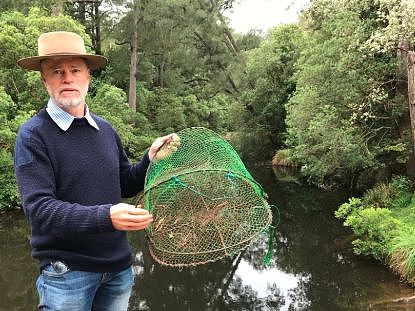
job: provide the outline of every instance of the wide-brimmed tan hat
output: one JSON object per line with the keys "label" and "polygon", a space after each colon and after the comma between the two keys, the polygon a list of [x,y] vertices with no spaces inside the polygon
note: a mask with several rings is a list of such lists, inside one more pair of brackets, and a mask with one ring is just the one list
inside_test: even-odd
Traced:
{"label": "wide-brimmed tan hat", "polygon": [[80,57],[85,59],[90,69],[93,70],[100,68],[106,64],[107,60],[104,56],[99,55],[87,54],[84,41],[80,35],[71,32],[60,31],[56,32],[50,32],[40,35],[38,39],[38,56],[21,59],[17,61],[18,65],[25,69],[41,71],[40,65],[41,61],[49,58],[65,56],[72,57]]}

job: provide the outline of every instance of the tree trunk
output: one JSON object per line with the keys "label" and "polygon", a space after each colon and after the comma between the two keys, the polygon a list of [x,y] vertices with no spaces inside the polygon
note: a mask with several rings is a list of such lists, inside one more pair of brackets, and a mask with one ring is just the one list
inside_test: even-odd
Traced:
{"label": "tree trunk", "polygon": [[132,29],[130,45],[131,49],[130,70],[130,74],[129,95],[129,105],[132,111],[136,112],[136,85],[137,63],[137,34],[138,14],[138,10],[135,6],[133,13],[133,25]]}
{"label": "tree trunk", "polygon": [[79,18],[82,25],[85,25],[86,23],[86,6],[85,2],[81,1],[80,3],[79,1]]}
{"label": "tree trunk", "polygon": [[99,7],[102,1],[98,2],[95,2],[94,5],[94,25],[95,31],[93,31],[95,36],[95,53],[99,55],[102,55],[101,44],[101,31],[100,26],[101,20],[100,16]]}
{"label": "tree trunk", "polygon": [[52,8],[52,16],[57,16],[64,13],[64,1],[62,0],[58,0],[60,1],[56,1],[55,5]]}
{"label": "tree trunk", "polygon": [[[244,59],[240,52],[240,49],[231,31],[228,27],[226,22],[222,14],[219,9],[219,1],[215,0],[209,0],[210,8],[203,0],[199,0],[199,3],[202,9],[206,11],[209,15],[217,8],[217,17],[220,23],[220,28],[224,37],[225,43],[229,50],[243,66],[245,69],[246,68],[246,64]],[[232,78],[227,74],[227,78],[231,85],[233,89],[237,92],[239,92],[237,87]],[[233,0],[223,1],[223,6],[230,8],[233,4]],[[251,80],[247,79],[248,81],[249,85],[253,88],[255,88]],[[248,79],[248,73],[244,68],[243,73]]]}
{"label": "tree trunk", "polygon": [[[55,0],[59,3],[62,2],[78,4],[77,9],[72,8],[73,12],[72,11],[71,16],[76,18],[85,28],[86,32],[90,35],[95,53],[95,54],[102,55],[101,42],[101,14],[99,8],[104,0]],[[55,5],[56,8],[59,5]]]}
{"label": "tree trunk", "polygon": [[412,144],[415,151],[415,52],[413,51],[408,51],[407,57],[408,79],[408,102],[409,106],[410,118],[412,138]]}
{"label": "tree trunk", "polygon": [[164,77],[165,65],[164,56],[163,54],[163,59],[159,67],[159,87],[164,88]]}

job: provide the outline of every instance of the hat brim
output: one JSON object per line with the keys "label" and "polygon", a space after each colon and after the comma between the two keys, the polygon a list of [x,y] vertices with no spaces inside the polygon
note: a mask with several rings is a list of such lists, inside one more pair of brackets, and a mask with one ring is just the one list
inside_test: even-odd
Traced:
{"label": "hat brim", "polygon": [[41,62],[44,60],[59,57],[77,57],[85,59],[87,63],[90,70],[95,70],[100,68],[104,66],[107,62],[107,58],[103,56],[99,55],[83,54],[70,54],[66,53],[64,54],[57,54],[41,56],[32,57],[20,59],[17,62],[20,67],[30,70],[41,71]]}

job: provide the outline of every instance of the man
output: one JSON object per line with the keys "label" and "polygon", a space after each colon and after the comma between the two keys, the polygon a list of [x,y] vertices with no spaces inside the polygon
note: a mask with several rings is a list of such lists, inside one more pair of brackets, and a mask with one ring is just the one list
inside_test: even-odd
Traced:
{"label": "man", "polygon": [[152,216],[146,210],[122,203],[120,198],[133,196],[143,189],[146,169],[159,148],[172,140],[173,134],[156,139],[141,161],[134,165],[129,162],[117,133],[108,122],[90,113],[85,101],[90,79],[90,71],[104,66],[107,58],[97,55],[87,54],[81,36],[70,32],[53,32],[40,35],[38,42],[39,56],[19,60],[17,64],[26,69],[39,71],[50,98],[46,107],[20,127],[15,148],[15,171],[25,213],[31,227],[31,238],[32,256],[39,261],[40,274],[36,283],[39,296],[39,308],[43,310],[127,310],[130,295],[133,282],[131,250],[126,237],[126,231],[145,229],[152,221]]}

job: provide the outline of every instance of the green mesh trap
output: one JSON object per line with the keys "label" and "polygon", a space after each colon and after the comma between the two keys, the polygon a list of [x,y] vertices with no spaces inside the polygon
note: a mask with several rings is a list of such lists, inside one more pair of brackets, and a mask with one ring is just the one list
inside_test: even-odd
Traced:
{"label": "green mesh trap", "polygon": [[153,258],[161,264],[178,267],[202,264],[215,261],[226,256],[232,255],[245,248],[269,226],[272,220],[271,208],[266,201],[263,189],[253,178],[247,170],[236,152],[228,142],[212,131],[205,128],[189,128],[178,132],[180,146],[163,146],[163,159],[154,161],[150,165],[147,172],[144,194],[138,202],[153,214],[154,221],[147,231],[150,252]]}

